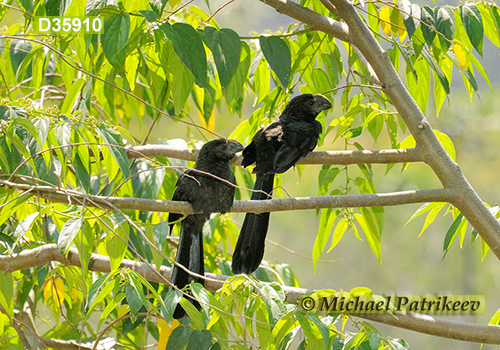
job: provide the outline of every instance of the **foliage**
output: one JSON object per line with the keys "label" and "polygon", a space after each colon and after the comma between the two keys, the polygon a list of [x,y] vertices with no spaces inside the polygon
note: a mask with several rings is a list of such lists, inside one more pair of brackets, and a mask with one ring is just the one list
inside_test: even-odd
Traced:
{"label": "foliage", "polygon": [[[410,148],[416,145],[394,107],[372,78],[362,58],[351,46],[301,24],[293,24],[282,32],[243,37],[230,28],[221,28],[215,19],[197,7],[174,0],[165,1],[81,2],[18,0],[24,23],[11,25],[1,34],[0,79],[0,165],[3,181],[56,188],[71,198],[75,191],[92,195],[170,200],[179,171],[193,163],[164,158],[129,160],[126,147],[140,143],[131,125],[151,123],[153,128],[159,119],[170,118],[172,128],[198,128],[208,137],[225,124],[224,110],[239,120],[230,137],[245,143],[264,124],[277,117],[292,93],[323,93],[336,103],[340,115],[329,123],[320,115],[324,130],[320,144],[338,143],[345,149],[363,150],[374,143],[381,147]],[[0,190],[0,251],[4,254],[23,252],[48,243],[55,243],[65,255],[71,246],[78,248],[82,269],[61,264],[42,265],[11,273],[0,272],[0,303],[6,312],[0,315],[1,348],[23,348],[11,320],[28,303],[40,314],[49,309],[54,320],[49,331],[40,336],[89,342],[111,334],[123,347],[140,348],[153,337],[165,349],[244,349],[257,344],[264,349],[290,349],[293,342],[300,349],[404,349],[409,347],[403,339],[384,337],[374,326],[343,315],[318,315],[299,311],[295,305],[286,303],[283,285],[300,286],[288,265],[270,265],[257,271],[256,278],[237,276],[214,294],[195,283],[190,290],[204,306],[199,312],[183,299],[189,320],[172,321],[173,306],[181,300],[179,291],[170,290],[167,285],[149,282],[136,272],[119,267],[123,258],[170,266],[175,253],[167,239],[166,213],[118,210],[73,201],[69,204],[38,198],[35,190],[16,190],[4,185]],[[452,73],[459,72],[470,97],[478,91],[477,75],[492,84],[476,55],[482,56],[485,38],[500,47],[500,8],[493,3],[481,2],[437,7],[421,6],[406,1],[357,3],[376,39],[385,45],[394,67],[405,75],[407,88],[425,114],[431,97],[436,101],[436,117],[450,93]],[[377,260],[382,261],[381,238],[384,226],[384,208],[367,208],[318,210],[319,226],[312,254],[315,265],[324,250],[331,251],[348,231],[367,241]],[[318,196],[378,193],[370,164],[353,166],[323,166],[318,174]],[[230,214],[213,216],[205,229],[206,270],[219,274],[231,274],[228,262],[238,230]],[[103,33],[68,36],[33,36],[32,16],[98,16],[104,23]],[[457,209],[442,203],[426,203],[409,220],[427,213],[422,233],[444,208],[454,219],[444,238],[443,251],[446,255],[457,236],[462,246],[469,224]],[[112,271],[106,274],[89,271],[87,267],[93,252],[109,257]],[[333,16],[319,1],[301,0],[301,4],[323,15]],[[449,137],[436,130],[443,147],[454,157],[455,149]],[[237,168],[238,183],[251,188],[250,173]],[[254,107],[250,118],[243,118],[244,107],[250,100]],[[15,11],[0,5],[0,17]],[[238,190],[238,198],[248,198],[247,191]],[[344,328],[349,319],[353,322],[352,332]],[[196,146],[198,139],[185,141],[185,145]],[[479,236],[484,255],[489,249]],[[145,321],[152,315],[158,316],[157,322]],[[472,229],[471,241],[479,237]],[[498,205],[490,209],[498,216]]]}

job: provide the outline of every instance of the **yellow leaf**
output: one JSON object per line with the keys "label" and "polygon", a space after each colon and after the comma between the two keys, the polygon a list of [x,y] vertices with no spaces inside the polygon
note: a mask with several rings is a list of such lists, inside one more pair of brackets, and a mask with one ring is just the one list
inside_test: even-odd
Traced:
{"label": "yellow leaf", "polygon": [[467,61],[466,57],[466,53],[462,46],[458,44],[454,44],[453,46],[453,50],[461,67],[461,68],[465,68]]}
{"label": "yellow leaf", "polygon": [[121,317],[128,313],[130,308],[129,309],[129,305],[125,304],[123,304],[118,307],[118,317]]}
{"label": "yellow leaf", "polygon": [[53,291],[52,295],[54,300],[59,307],[60,307],[62,303],[64,300],[65,295],[64,290],[64,282],[59,278],[55,278],[54,282],[53,283]]}
{"label": "yellow leaf", "polygon": [[77,290],[74,286],[72,289],[72,298],[73,302],[76,302],[77,300],[77,295],[78,297]]}
{"label": "yellow leaf", "polygon": [[209,131],[213,131],[215,127],[215,110],[214,108],[211,112],[208,122],[208,124],[206,120],[206,119],[200,111],[198,111],[199,117],[203,127],[209,130]]}
{"label": "yellow leaf", "polygon": [[380,9],[379,17],[381,21],[381,27],[385,34],[389,36],[391,32],[391,26],[392,28],[390,17],[390,11],[389,7],[385,6]]}
{"label": "yellow leaf", "polygon": [[407,35],[407,32],[405,28],[404,20],[400,12],[398,11],[397,10],[398,28],[399,39],[401,43],[403,42]]}
{"label": "yellow leaf", "polygon": [[169,0],[168,2],[171,7],[174,8],[179,4],[180,0]]}
{"label": "yellow leaf", "polygon": [[125,64],[125,75],[130,87],[130,89],[132,92],[135,88],[135,84],[136,80],[138,65],[139,67],[139,56],[140,55],[136,54],[135,55],[131,55],[127,56]]}
{"label": "yellow leaf", "polygon": [[42,287],[44,291],[43,290],[44,299],[48,302],[51,296],[55,302],[55,305],[58,310],[61,306],[65,296],[64,291],[64,282],[59,278],[51,278],[46,281]]}
{"label": "yellow leaf", "polygon": [[157,324],[157,325],[159,332],[159,336],[158,349],[161,350],[165,349],[172,331],[180,325],[179,321],[175,319],[172,320],[170,325],[163,319],[158,319]]}
{"label": "yellow leaf", "polygon": [[50,280],[45,281],[44,285],[42,286],[44,299],[45,299],[47,302],[50,297],[52,286],[52,279],[48,279]]}

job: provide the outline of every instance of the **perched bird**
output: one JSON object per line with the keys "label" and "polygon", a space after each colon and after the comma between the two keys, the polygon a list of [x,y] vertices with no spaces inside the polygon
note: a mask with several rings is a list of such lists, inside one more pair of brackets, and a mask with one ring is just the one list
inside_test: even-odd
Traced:
{"label": "perched bird", "polygon": [[[203,239],[202,231],[205,221],[209,218],[211,213],[219,212],[224,213],[230,210],[233,203],[235,188],[235,177],[229,166],[229,162],[237,152],[243,150],[243,146],[235,140],[218,139],[205,143],[200,151],[193,169],[185,171],[178,179],[172,200],[177,201],[187,201],[191,204],[195,213],[187,216],[181,221],[181,227],[180,236],[176,258],[176,262],[191,271],[199,275],[204,275],[204,262]],[[204,279],[190,275],[176,264],[173,269],[172,278],[172,284],[181,289],[192,281],[204,284]],[[182,214],[170,213],[168,219],[171,234],[175,222],[182,218]],[[182,318],[185,314],[185,310],[178,304],[174,313],[174,318]],[[198,303],[192,302],[198,307]]]}
{"label": "perched bird", "polygon": [[[322,95],[302,94],[291,99],[278,119],[260,130],[255,134],[250,144],[244,149],[242,165],[246,167],[256,162],[253,172],[257,175],[251,200],[262,200],[271,198],[275,173],[283,173],[296,164],[299,159],[315,148],[322,131],[322,125],[315,119],[321,111],[332,108],[331,102]],[[247,213],[244,220],[232,258],[232,270],[233,274],[244,273],[250,274],[257,269],[264,255],[265,240],[268,228],[270,213],[263,213],[259,214]]]}

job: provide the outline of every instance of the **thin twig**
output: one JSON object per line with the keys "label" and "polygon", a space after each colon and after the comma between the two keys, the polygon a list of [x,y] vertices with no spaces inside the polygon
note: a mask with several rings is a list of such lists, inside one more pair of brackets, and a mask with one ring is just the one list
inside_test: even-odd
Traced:
{"label": "thin twig", "polygon": [[230,4],[236,0],[230,0],[224,4],[217,9],[213,14],[204,21],[203,22],[203,23],[208,24],[208,23],[217,13]]}

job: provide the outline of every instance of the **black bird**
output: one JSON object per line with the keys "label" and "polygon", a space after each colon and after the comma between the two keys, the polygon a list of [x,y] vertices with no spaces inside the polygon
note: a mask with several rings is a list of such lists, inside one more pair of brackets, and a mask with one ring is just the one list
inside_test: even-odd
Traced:
{"label": "black bird", "polygon": [[[302,94],[291,99],[278,119],[260,130],[255,134],[250,144],[244,149],[242,164],[245,168],[255,162],[256,166],[253,171],[256,175],[254,190],[259,191],[252,193],[251,200],[262,200],[271,198],[275,173],[283,173],[296,164],[299,159],[314,149],[322,131],[322,125],[315,119],[321,111],[332,108],[331,102],[322,95]],[[232,270],[233,274],[245,273],[249,274],[257,269],[264,255],[265,239],[267,233],[270,213],[253,214],[247,213],[244,220],[232,258]]]}
{"label": "black bird", "polygon": [[[176,262],[191,271],[199,275],[204,275],[204,262],[203,239],[202,231],[205,221],[209,218],[211,213],[219,212],[224,213],[230,210],[233,203],[235,188],[235,177],[229,166],[229,162],[237,152],[243,150],[243,146],[235,140],[218,139],[205,143],[200,151],[193,169],[185,172],[178,178],[172,200],[190,202],[196,214],[186,216],[181,222],[181,230],[176,258]],[[176,264],[173,269],[172,278],[172,284],[181,289],[192,281],[204,284],[204,280],[189,274]],[[182,214],[170,213],[168,219],[171,234],[175,222],[182,218]],[[174,313],[174,318],[182,318],[185,314],[185,310],[178,304]],[[198,307],[198,303],[191,301]],[[216,175],[218,179],[210,175]]]}

